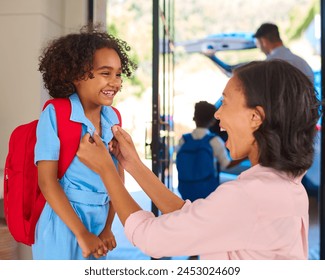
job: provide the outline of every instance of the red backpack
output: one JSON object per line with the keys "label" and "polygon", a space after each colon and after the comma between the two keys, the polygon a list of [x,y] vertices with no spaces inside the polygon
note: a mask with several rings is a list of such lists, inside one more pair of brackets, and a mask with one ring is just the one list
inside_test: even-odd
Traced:
{"label": "red backpack", "polygon": [[[46,201],[39,188],[38,183],[38,179],[37,168],[34,163],[34,149],[36,142],[36,130],[38,119],[29,123],[19,126],[12,132],[9,142],[9,149],[5,164],[4,181],[4,211],[8,229],[16,241],[29,245],[34,244],[35,228]],[[74,122],[70,120],[71,110],[71,104],[69,98],[55,98],[47,101],[42,109],[44,110],[48,104],[53,104],[56,113],[58,133],[60,141],[60,152],[58,164],[58,178],[62,178],[73,159],[78,149],[81,135],[81,123]],[[112,107],[118,116],[121,126],[121,120],[119,111]]]}

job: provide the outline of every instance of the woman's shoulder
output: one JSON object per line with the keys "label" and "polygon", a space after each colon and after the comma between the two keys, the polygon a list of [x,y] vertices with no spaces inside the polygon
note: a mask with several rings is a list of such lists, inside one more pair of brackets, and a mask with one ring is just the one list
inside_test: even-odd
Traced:
{"label": "woman's shoulder", "polygon": [[289,199],[297,194],[304,195],[305,190],[301,182],[301,178],[293,178],[289,175],[284,172],[278,171],[273,168],[265,167],[258,165],[254,166],[241,174],[236,181],[237,186],[241,188],[245,192],[247,196],[254,200],[263,201],[267,202],[273,199],[277,199],[278,202],[281,196],[281,200],[285,200]]}
{"label": "woman's shoulder", "polygon": [[232,195],[236,194],[247,195],[251,196],[253,193],[253,196],[264,193],[274,193],[274,189],[280,191],[286,189],[284,187],[292,184],[299,185],[300,181],[291,178],[287,175],[272,168],[264,167],[260,165],[256,165],[242,172],[235,180],[229,181],[222,184],[216,189],[224,192],[232,192]]}
{"label": "woman's shoulder", "polygon": [[286,182],[291,183],[296,183],[296,184],[300,183],[301,179],[299,176],[299,178],[295,178],[290,175],[286,172],[277,170],[271,167],[266,167],[259,164],[257,164],[242,172],[238,177],[239,180],[255,181],[256,180],[262,181],[265,183],[270,182],[274,183],[274,181],[283,181],[284,184]]}

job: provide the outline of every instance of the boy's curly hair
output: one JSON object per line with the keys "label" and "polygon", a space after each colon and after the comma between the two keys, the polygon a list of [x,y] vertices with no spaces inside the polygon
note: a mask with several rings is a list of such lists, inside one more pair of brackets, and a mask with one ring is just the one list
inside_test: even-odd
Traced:
{"label": "boy's curly hair", "polygon": [[60,37],[49,42],[48,46],[44,49],[42,54],[39,58],[39,70],[42,75],[45,87],[53,98],[62,97],[67,97],[76,91],[73,82],[77,80],[93,78],[92,72],[93,66],[93,57],[97,49],[107,48],[114,49],[118,54],[121,60],[122,68],[122,74],[130,78],[137,66],[129,57],[127,52],[131,49],[126,42],[111,35],[106,32],[100,30],[100,26],[86,25],[80,29],[80,33],[73,33]]}

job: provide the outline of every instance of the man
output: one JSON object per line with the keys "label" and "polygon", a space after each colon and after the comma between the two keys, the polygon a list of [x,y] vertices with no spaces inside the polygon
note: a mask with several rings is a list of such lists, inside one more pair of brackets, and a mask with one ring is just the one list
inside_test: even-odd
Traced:
{"label": "man", "polygon": [[288,62],[297,68],[301,71],[314,83],[314,77],[313,70],[305,60],[291,52],[290,49],[284,46],[280,36],[278,28],[275,24],[269,23],[263,23],[258,29],[254,35],[257,40],[257,44],[263,53],[264,52],[267,57],[267,60],[275,59],[279,59],[284,60]]}

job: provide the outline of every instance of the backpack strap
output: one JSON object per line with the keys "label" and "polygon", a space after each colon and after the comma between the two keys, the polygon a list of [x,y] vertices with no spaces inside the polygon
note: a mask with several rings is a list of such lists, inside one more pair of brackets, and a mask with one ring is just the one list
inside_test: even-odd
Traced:
{"label": "backpack strap", "polygon": [[60,152],[58,164],[58,178],[62,178],[67,169],[71,163],[77,152],[79,146],[81,135],[81,131],[82,127],[81,123],[75,122],[70,120],[71,112],[72,111],[70,99],[68,98],[54,98],[56,99],[51,99],[46,102],[43,108],[43,111],[48,104],[52,104],[55,109],[57,122],[58,132],[58,136],[60,140]]}
{"label": "backpack strap", "polygon": [[[56,114],[57,123],[58,131],[58,136],[60,140],[60,152],[58,164],[58,178],[61,179],[75,156],[79,146],[81,134],[81,124],[70,120],[71,110],[71,103],[69,98],[54,98],[56,99],[51,99],[46,102],[43,107],[43,111],[50,103],[54,106]],[[34,234],[36,225],[40,215],[46,202],[44,197],[40,191],[34,206],[35,212],[32,216],[30,222],[31,227],[29,233],[30,231],[29,241],[30,239],[30,245],[34,243]],[[36,136],[36,130],[35,133]]]}
{"label": "backpack strap", "polygon": [[203,139],[209,143],[213,138],[217,136],[218,135],[211,133],[209,133],[205,135],[202,139],[203,141]]}
{"label": "backpack strap", "polygon": [[185,133],[187,134],[183,134],[183,138],[185,142],[194,140],[191,133]]}
{"label": "backpack strap", "polygon": [[121,115],[118,109],[112,106],[110,107],[113,109],[117,116],[119,121],[119,124],[118,124],[121,128],[122,126],[122,122]]}
{"label": "backpack strap", "polygon": [[[211,139],[217,136],[216,134],[211,133],[207,134],[202,138],[197,140],[202,140],[204,142],[205,140],[208,144],[209,143]],[[191,141],[194,140],[192,135],[191,133],[187,133],[182,135],[185,142],[187,141]]]}

